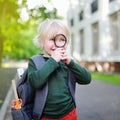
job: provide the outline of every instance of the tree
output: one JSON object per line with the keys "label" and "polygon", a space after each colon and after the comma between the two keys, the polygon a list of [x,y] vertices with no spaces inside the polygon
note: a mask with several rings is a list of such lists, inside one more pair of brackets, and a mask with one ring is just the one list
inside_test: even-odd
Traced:
{"label": "tree", "polygon": [[[28,9],[28,6],[26,5],[26,1],[23,0],[21,4],[17,4],[16,1],[17,0],[0,0],[0,9],[1,7],[0,14],[1,18],[2,18],[0,22],[0,60],[0,64],[2,60],[2,57],[8,57],[14,59],[20,59],[24,58],[24,59],[29,57],[33,54],[40,51],[39,49],[35,49],[37,48],[31,44],[34,37],[35,37],[36,33],[36,28],[38,24],[39,23],[45,19],[48,18],[59,18],[61,17],[57,16],[57,11],[53,6],[53,8],[50,12],[44,5],[38,6],[32,9]],[[22,9],[23,8],[25,8],[26,9],[29,16],[29,18],[27,21],[23,21],[20,17],[20,13]]]}
{"label": "tree", "polygon": [[10,34],[8,34],[9,29],[12,29],[12,26],[10,26],[17,22],[18,17],[19,19],[19,14],[17,12],[18,6],[16,2],[16,0],[0,0],[0,9],[1,7],[0,14],[0,18],[1,16],[0,21],[0,65],[1,65],[3,54],[3,47],[5,40],[8,36],[9,35],[10,37]]}

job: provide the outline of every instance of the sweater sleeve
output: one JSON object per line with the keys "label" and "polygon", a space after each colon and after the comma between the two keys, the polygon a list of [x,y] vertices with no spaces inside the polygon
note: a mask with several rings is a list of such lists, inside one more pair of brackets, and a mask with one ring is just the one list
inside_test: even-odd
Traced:
{"label": "sweater sleeve", "polygon": [[71,70],[75,77],[77,82],[80,84],[89,84],[91,81],[91,75],[89,71],[83,67],[72,60],[71,61],[69,65],[68,63],[68,68]]}
{"label": "sweater sleeve", "polygon": [[36,68],[33,62],[32,61],[32,60],[29,61],[28,68],[28,78],[32,87],[35,89],[41,88],[47,81],[48,78],[51,73],[59,66],[57,62],[52,58],[49,58],[45,63],[40,69],[36,69]]}

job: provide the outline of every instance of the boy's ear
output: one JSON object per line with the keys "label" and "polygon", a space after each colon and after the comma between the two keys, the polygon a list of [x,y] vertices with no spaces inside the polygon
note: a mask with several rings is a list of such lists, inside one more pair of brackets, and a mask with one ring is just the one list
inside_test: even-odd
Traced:
{"label": "boy's ear", "polygon": [[43,49],[44,49],[44,42],[42,41],[42,42],[38,44],[40,44],[40,48]]}

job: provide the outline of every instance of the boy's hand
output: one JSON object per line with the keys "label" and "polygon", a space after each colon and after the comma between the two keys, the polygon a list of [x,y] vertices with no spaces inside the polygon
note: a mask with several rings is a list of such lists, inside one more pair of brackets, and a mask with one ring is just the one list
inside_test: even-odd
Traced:
{"label": "boy's hand", "polygon": [[65,64],[69,64],[71,60],[70,56],[65,52],[62,57],[62,60]]}
{"label": "boy's hand", "polygon": [[54,50],[51,56],[56,62],[58,62],[62,60],[63,55],[65,52],[65,50],[61,48],[56,48],[58,49]]}
{"label": "boy's hand", "polygon": [[70,56],[67,54],[65,49],[61,48],[56,48],[58,49],[54,50],[51,56],[56,62],[62,61],[66,64],[69,64],[71,60]]}

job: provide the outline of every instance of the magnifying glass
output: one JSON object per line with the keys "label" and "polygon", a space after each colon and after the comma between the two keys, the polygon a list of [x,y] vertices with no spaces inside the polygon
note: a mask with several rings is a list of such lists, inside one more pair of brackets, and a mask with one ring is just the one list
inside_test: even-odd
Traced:
{"label": "magnifying glass", "polygon": [[56,47],[57,46],[59,48],[64,47],[66,45],[67,41],[66,37],[62,34],[57,34],[54,39],[54,43]]}

